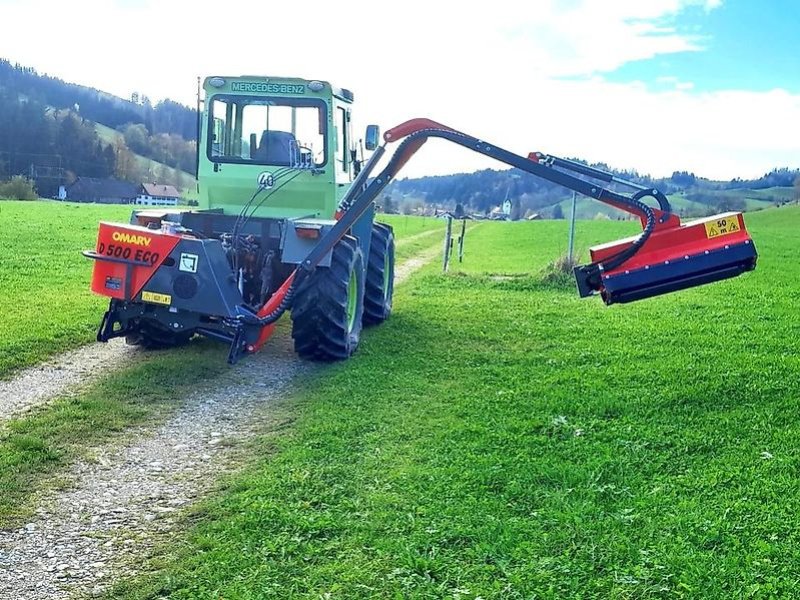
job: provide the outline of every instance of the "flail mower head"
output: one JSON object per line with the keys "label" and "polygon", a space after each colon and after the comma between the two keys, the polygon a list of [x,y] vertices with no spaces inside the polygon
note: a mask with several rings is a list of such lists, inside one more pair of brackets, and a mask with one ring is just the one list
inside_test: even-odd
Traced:
{"label": "flail mower head", "polygon": [[[596,246],[590,249],[592,265],[576,267],[575,272],[579,292],[582,297],[598,292],[606,304],[625,303],[737,276],[755,268],[757,257],[755,246],[746,229],[742,213],[730,212],[681,224],[677,216],[671,215],[662,223],[658,223],[630,257],[621,262],[615,259],[632,251],[643,236],[628,238]],[[658,220],[663,219],[663,214],[656,210]]]}

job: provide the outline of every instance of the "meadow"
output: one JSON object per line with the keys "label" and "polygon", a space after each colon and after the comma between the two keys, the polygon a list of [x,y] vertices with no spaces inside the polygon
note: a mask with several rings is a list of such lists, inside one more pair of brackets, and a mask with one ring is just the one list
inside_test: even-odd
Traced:
{"label": "meadow", "polygon": [[0,379],[19,368],[39,362],[51,355],[92,341],[107,301],[90,293],[89,287],[92,265],[80,252],[94,247],[97,234],[97,223],[103,219],[127,222],[131,212],[128,206],[73,204],[54,202],[28,202],[0,201]]}
{"label": "meadow", "polygon": [[[135,426],[162,421],[180,409],[187,392],[227,371],[224,345],[200,340],[176,352],[139,353],[121,368],[102,374],[99,379],[62,394],[37,411],[6,421],[0,433],[0,526],[18,524],[31,515],[40,494],[58,485],[58,475],[79,459],[85,459],[98,445],[119,443]],[[11,378],[20,368],[40,362],[67,349],[92,342],[107,301],[88,291],[92,265],[79,251],[94,246],[98,220],[128,222],[131,207],[53,202],[5,202],[0,202],[0,378]],[[393,224],[398,241],[398,254],[415,251],[419,244],[438,245],[441,239],[432,232],[445,226],[437,219],[381,215],[381,220]],[[280,335],[288,335],[287,322],[279,327]]]}
{"label": "meadow", "polygon": [[[797,401],[800,396],[799,268],[794,251],[800,208],[786,207],[748,215],[747,220],[761,255],[758,270],[740,278],[634,304],[607,308],[596,300],[579,300],[570,286],[542,279],[541,270],[563,248],[565,230],[552,223],[484,223],[473,232],[461,270],[444,277],[434,263],[397,290],[395,315],[383,326],[369,332],[354,359],[318,371],[289,402],[295,420],[290,432],[264,433],[249,466],[189,516],[184,540],[160,549],[147,576],[119,584],[112,596],[130,598],[542,598],[793,597],[800,584],[800,495],[797,476],[800,461]],[[578,229],[583,241],[614,238],[631,224],[581,222]]]}
{"label": "meadow", "polygon": [[[597,299],[578,299],[570,281],[545,276],[548,263],[565,251],[567,222],[482,223],[467,234],[465,261],[444,276],[435,260],[396,289],[395,313],[383,326],[366,330],[358,353],[349,361],[314,370],[279,407],[293,424],[276,432],[265,428],[250,448],[246,464],[185,517],[182,533],[151,556],[141,577],[120,582],[108,594],[114,598],[543,598],[792,597],[800,583],[800,500],[797,401],[800,396],[800,267],[795,255],[800,206],[748,213],[746,220],[760,253],[758,269],[742,277],[629,305],[606,307]],[[203,364],[219,360],[205,375],[211,379],[225,367],[219,346],[197,342],[187,350],[155,354],[11,424],[0,440],[0,520],[13,523],[33,509],[30,495],[47,488],[47,477],[138,423],[177,409],[175,398]],[[0,299],[0,349],[6,348],[6,374],[21,365],[11,347],[40,349],[22,361],[33,362],[53,351],[45,328],[36,329],[38,311],[30,308],[53,286],[73,313],[52,312],[68,346],[90,339],[103,306],[92,309],[88,291],[89,265],[76,252],[92,244],[97,218],[127,218],[102,212],[117,208],[0,203]],[[392,217],[399,248],[442,242],[438,233],[418,236],[442,221]],[[632,222],[578,222],[578,249],[636,231]],[[28,261],[8,262],[10,243],[26,244]],[[4,332],[16,318],[28,324],[15,330],[23,345]],[[29,228],[9,235],[9,215]]]}

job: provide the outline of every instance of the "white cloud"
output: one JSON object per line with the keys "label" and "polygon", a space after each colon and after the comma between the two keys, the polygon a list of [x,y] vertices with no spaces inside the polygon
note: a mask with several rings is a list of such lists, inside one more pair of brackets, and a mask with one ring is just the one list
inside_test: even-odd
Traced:
{"label": "white cloud", "polygon": [[[800,154],[800,98],[779,90],[767,93],[736,91],[701,94],[679,79],[661,91],[648,90],[642,83],[610,84],[601,75],[628,62],[681,51],[699,51],[706,40],[681,33],[671,24],[674,17],[691,6],[713,11],[719,0],[578,0],[426,2],[411,0],[389,7],[360,0],[283,3],[246,0],[222,2],[179,0],[97,0],[0,2],[0,16],[8,26],[0,40],[0,55],[46,72],[125,96],[135,89],[156,98],[167,96],[192,104],[197,75],[250,73],[327,79],[356,91],[358,123],[377,122],[385,128],[412,117],[428,116],[521,152],[538,149],[661,174],[680,168],[715,177],[751,176],[792,161]],[[443,143],[431,143],[403,174],[462,171],[492,165],[464,150],[448,149]]]}

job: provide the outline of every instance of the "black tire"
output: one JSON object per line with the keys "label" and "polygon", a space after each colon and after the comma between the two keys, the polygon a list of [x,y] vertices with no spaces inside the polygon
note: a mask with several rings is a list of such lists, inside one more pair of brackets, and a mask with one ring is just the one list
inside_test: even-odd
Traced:
{"label": "black tire", "polygon": [[354,353],[359,343],[364,305],[364,270],[362,253],[354,237],[346,236],[333,249],[331,266],[327,268],[317,268],[311,276],[301,283],[294,297],[291,315],[295,351],[303,358],[320,361],[330,361],[347,359]]}
{"label": "black tire", "polygon": [[365,325],[378,325],[387,319],[391,313],[392,307],[395,259],[394,252],[394,238],[392,228],[388,225],[380,223],[374,223],[372,228],[370,250],[366,276],[363,320]]}

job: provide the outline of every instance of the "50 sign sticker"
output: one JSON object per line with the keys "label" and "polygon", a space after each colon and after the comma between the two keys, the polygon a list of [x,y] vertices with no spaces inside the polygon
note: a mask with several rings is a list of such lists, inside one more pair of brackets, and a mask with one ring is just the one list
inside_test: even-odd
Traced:
{"label": "50 sign sticker", "polygon": [[706,222],[705,225],[706,234],[708,239],[731,234],[741,231],[737,214],[732,216],[713,220]]}
{"label": "50 sign sticker", "polygon": [[138,263],[143,263],[153,265],[158,262],[160,255],[157,253],[142,249],[134,249],[128,246],[124,246],[117,244],[106,244],[100,241],[97,246],[96,252],[101,255],[122,260],[132,260]]}

